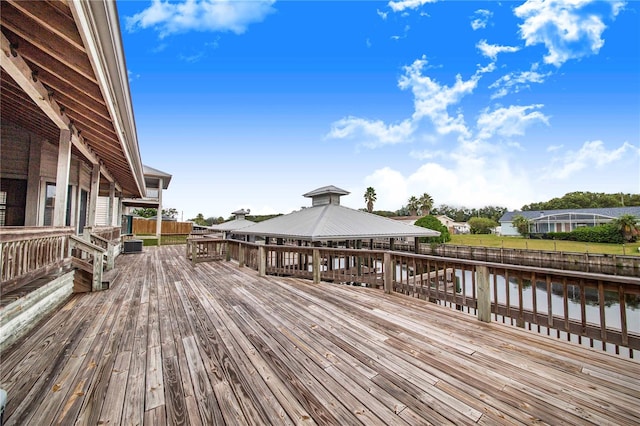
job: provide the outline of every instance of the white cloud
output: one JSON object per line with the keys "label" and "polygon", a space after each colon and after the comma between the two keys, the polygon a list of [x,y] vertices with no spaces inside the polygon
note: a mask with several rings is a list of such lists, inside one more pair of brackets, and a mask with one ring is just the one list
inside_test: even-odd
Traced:
{"label": "white cloud", "polygon": [[474,12],[476,18],[471,21],[471,27],[475,30],[486,28],[488,21],[493,15],[491,11],[484,9],[480,9]]}
{"label": "white cloud", "polygon": [[557,151],[563,148],[565,146],[562,144],[558,145],[549,145],[546,149],[547,152],[552,152]]}
{"label": "white cloud", "polygon": [[580,171],[592,167],[600,169],[612,163],[622,159],[628,151],[630,155],[640,157],[640,148],[626,142],[616,149],[607,150],[602,141],[586,141],[578,151],[567,151],[564,157],[560,159],[556,159],[546,171],[545,175],[546,179],[566,179]]}
{"label": "white cloud", "polygon": [[455,157],[455,162],[449,165],[439,162],[429,161],[407,175],[388,167],[377,170],[365,178],[365,186],[374,186],[377,196],[376,209],[393,211],[406,204],[409,197],[427,192],[433,197],[436,205],[444,204],[474,208],[490,205],[500,205],[512,209],[518,208],[534,199],[536,195],[535,187],[530,181],[524,169],[512,167],[506,157],[495,153],[491,155],[479,156],[475,153],[459,151]]}
{"label": "white cloud", "polygon": [[480,50],[483,55],[495,61],[497,60],[497,55],[501,53],[513,53],[519,51],[521,47],[511,46],[504,46],[492,44],[488,44],[484,39],[477,43],[476,47]]}
{"label": "white cloud", "polygon": [[491,95],[491,99],[495,99],[503,97],[511,93],[517,93],[524,89],[528,89],[531,83],[541,84],[553,73],[549,72],[543,74],[531,69],[531,71],[515,72],[504,75],[489,86],[490,89],[498,89]]}
{"label": "white cloud", "polygon": [[[545,62],[559,67],[566,61],[598,53],[604,42],[601,36],[606,27],[601,18],[593,13],[587,13],[581,10],[585,6],[593,0],[552,0],[548,1],[536,0],[529,0],[514,9],[515,15],[525,21],[520,26],[520,35],[525,41],[527,46],[542,44],[546,46],[548,53],[544,58]],[[618,13],[620,9],[619,3],[612,3],[613,13]]]}
{"label": "white cloud", "polygon": [[235,1],[217,0],[189,0],[179,3],[173,3],[161,0],[153,0],[152,4],[146,9],[130,17],[125,18],[127,31],[133,31],[140,28],[152,28],[159,32],[161,39],[171,34],[193,31],[230,31],[240,35],[245,32],[249,24],[262,21],[266,16],[274,11],[272,6],[276,0]]}
{"label": "white cloud", "polygon": [[399,78],[398,86],[403,90],[410,89],[414,96],[414,112],[410,119],[406,119],[398,124],[386,124],[381,120],[374,121],[356,117],[350,117],[344,118],[332,124],[332,128],[327,137],[336,139],[357,138],[363,139],[362,146],[373,148],[388,144],[394,144],[409,140],[421,121],[426,117],[430,120],[437,134],[444,135],[455,133],[468,138],[471,134],[465,123],[463,114],[459,112],[454,116],[449,114],[448,109],[460,102],[463,97],[474,92],[483,70],[479,70],[467,80],[463,80],[460,74],[456,76],[455,83],[451,86],[443,85],[422,74],[427,65],[427,58],[423,57],[404,67],[404,74]]}
{"label": "white cloud", "polygon": [[513,105],[506,108],[499,108],[491,112],[486,111],[481,114],[477,121],[478,135],[479,139],[486,140],[491,138],[496,135],[504,137],[520,136],[524,135],[527,127],[539,123],[543,123],[549,126],[549,117],[538,111],[544,105],[517,106]]}
{"label": "white cloud", "polygon": [[409,140],[414,130],[413,123],[409,120],[405,120],[398,124],[386,124],[380,120],[374,121],[356,117],[347,117],[333,123],[330,131],[327,137],[337,139],[352,139],[356,138],[361,141],[361,145],[370,148],[375,148],[383,145],[403,143]]}
{"label": "white cloud", "polygon": [[424,4],[436,2],[438,0],[401,0],[399,1],[389,1],[388,6],[395,12],[401,12],[407,9],[416,9],[424,5]]}
{"label": "white cloud", "polygon": [[473,92],[480,78],[480,73],[475,74],[467,80],[463,80],[460,74],[456,75],[455,83],[451,86],[442,85],[427,76],[423,75],[423,71],[428,61],[424,57],[403,68],[405,72],[400,78],[398,85],[402,90],[411,89],[414,96],[414,105],[415,111],[412,118],[417,121],[427,116],[432,122],[437,132],[441,134],[448,134],[454,132],[469,136],[469,132],[465,124],[463,115],[459,113],[454,117],[449,115],[448,108],[460,102],[463,97]]}
{"label": "white cloud", "polygon": [[388,16],[388,12],[383,12],[378,9],[376,11],[378,15],[379,16],[380,16],[382,20],[386,20]]}

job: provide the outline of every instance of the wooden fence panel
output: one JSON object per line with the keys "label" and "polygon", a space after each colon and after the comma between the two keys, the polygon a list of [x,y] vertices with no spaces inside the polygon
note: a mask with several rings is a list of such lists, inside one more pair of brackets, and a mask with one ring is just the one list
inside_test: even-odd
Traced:
{"label": "wooden fence panel", "polygon": [[[187,235],[191,233],[193,224],[189,222],[183,222],[163,221],[161,227],[161,235]],[[139,218],[133,218],[133,234],[140,235],[148,234],[155,235],[156,231],[156,220],[151,220]]]}

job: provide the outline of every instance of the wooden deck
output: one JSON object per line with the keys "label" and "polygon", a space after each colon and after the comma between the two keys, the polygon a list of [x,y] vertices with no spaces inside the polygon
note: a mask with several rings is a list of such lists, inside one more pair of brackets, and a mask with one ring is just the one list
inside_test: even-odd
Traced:
{"label": "wooden deck", "polygon": [[143,254],[119,256],[116,265],[121,270],[117,281],[109,291],[74,296],[70,302],[21,342],[1,356],[0,384],[9,394],[5,420],[7,425],[86,424],[369,424],[640,424],[640,363],[504,325],[481,323],[471,316],[403,295],[386,295],[380,290],[275,277],[261,278],[253,271],[224,261],[191,265],[184,257],[184,246],[145,247]]}

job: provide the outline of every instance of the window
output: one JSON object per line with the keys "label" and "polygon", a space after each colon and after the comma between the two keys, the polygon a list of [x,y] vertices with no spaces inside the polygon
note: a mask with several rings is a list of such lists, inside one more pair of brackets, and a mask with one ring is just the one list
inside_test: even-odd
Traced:
{"label": "window", "polygon": [[[45,197],[44,215],[43,226],[52,226],[53,222],[55,205],[56,187],[56,183],[46,182]],[[68,187],[66,212],[65,217],[65,222],[66,226],[71,226],[72,199],[72,195],[73,193],[71,184]]]}
{"label": "window", "polygon": [[7,196],[7,192],[5,191],[0,191],[0,226],[5,226],[6,218],[6,212]]}

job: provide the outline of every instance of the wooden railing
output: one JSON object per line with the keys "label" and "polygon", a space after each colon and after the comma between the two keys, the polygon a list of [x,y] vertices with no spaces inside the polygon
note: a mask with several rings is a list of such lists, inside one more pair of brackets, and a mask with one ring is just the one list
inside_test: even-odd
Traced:
{"label": "wooden railing", "polygon": [[95,227],[91,228],[87,227],[86,226],[85,231],[89,231],[89,233],[93,236],[99,237],[110,242],[120,242],[121,231],[121,227]]}
{"label": "wooden railing", "polygon": [[107,250],[100,246],[94,244],[76,236],[72,235],[69,238],[72,257],[72,263],[74,267],[83,270],[92,274],[92,291],[98,291],[102,290],[102,279],[104,262],[106,261]]}
{"label": "wooden railing", "polygon": [[1,227],[0,232],[0,294],[4,294],[21,287],[21,286],[38,278],[47,275],[68,264],[69,239],[73,232],[73,228],[67,227],[45,228],[39,227]]}
{"label": "wooden railing", "polygon": [[282,275],[341,283],[369,286],[416,297],[476,315],[483,321],[498,321],[593,347],[597,345],[604,350],[634,357],[634,351],[640,350],[640,322],[638,314],[640,307],[640,278],[561,270],[414,254],[392,251],[345,249],[283,245],[259,245],[231,240],[224,242],[218,240],[215,247],[226,244],[227,257],[256,270],[262,275],[269,274]]}
{"label": "wooden railing", "polygon": [[[456,245],[448,244],[433,244],[421,243],[418,252],[421,254],[445,257],[467,259],[480,261],[575,271],[598,273],[611,275],[640,276],[640,256],[634,255],[617,255],[613,254],[566,252],[560,251],[538,250],[477,246]],[[394,242],[393,251],[415,252],[414,243]],[[375,242],[364,241],[363,245],[368,248],[370,246],[375,249],[390,250],[389,242]]]}
{"label": "wooden railing", "polygon": [[186,258],[195,264],[200,262],[225,259],[227,247],[226,241],[219,238],[205,237],[197,236],[199,237],[191,237],[187,238],[186,247]]}

